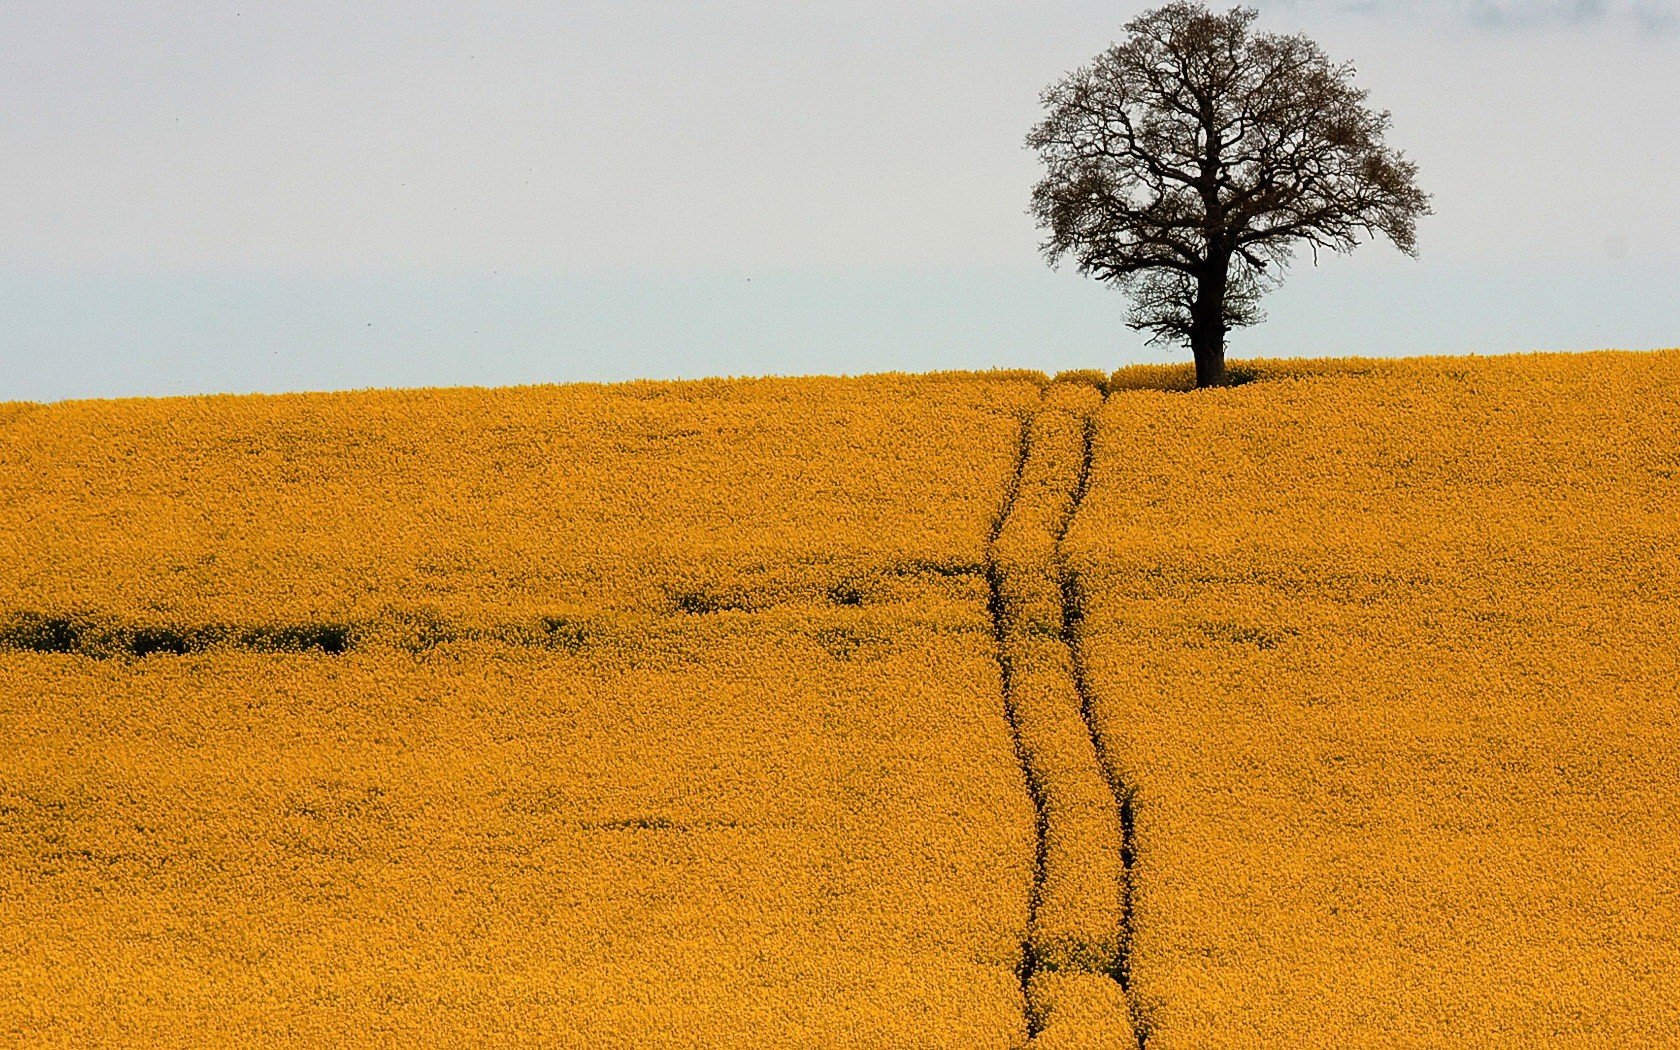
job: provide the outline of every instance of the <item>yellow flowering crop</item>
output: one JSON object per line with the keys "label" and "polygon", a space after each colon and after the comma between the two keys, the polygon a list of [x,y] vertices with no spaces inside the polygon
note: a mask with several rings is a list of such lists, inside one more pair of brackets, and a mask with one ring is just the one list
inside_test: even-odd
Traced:
{"label": "yellow flowering crop", "polygon": [[922,568],[978,566],[1015,451],[1019,416],[1037,402],[1040,379],[1004,374],[736,381],[81,402],[41,406],[0,427],[0,556],[12,566],[0,581],[0,610],[84,611],[152,625],[369,624],[428,617],[478,627],[575,611],[651,612],[767,605]]}
{"label": "yellow flowering crop", "polygon": [[1068,638],[1068,609],[1059,549],[1064,534],[1083,497],[1094,413],[1101,399],[1095,386],[1066,380],[1052,385],[1023,435],[1022,456],[993,549],[990,569],[1007,712],[1040,825],[1025,984],[1030,1031],[1040,1047],[1135,1044],[1118,979],[1124,916],[1121,828],[1117,800],[1105,777],[1081,697]]}
{"label": "yellow flowering crop", "polygon": [[866,612],[727,614],[569,653],[457,642],[417,659],[397,649],[360,649],[342,656],[224,653],[123,661],[16,652],[0,654],[0,813],[0,1042],[17,1045],[480,1043],[605,1046],[778,1044],[1008,1046],[1023,1023],[1015,970],[1031,872],[1031,813],[996,705],[996,670],[976,601],[930,599],[883,619]]}
{"label": "yellow flowering crop", "polygon": [[1006,720],[983,565],[1039,378],[995,374],[58,404],[18,412],[0,437],[0,1044],[408,1044],[622,1046],[1019,1046],[1027,1028],[1019,970],[1030,911],[1035,821]]}
{"label": "yellow flowering crop", "polygon": [[1107,1048],[1670,1045],[1680,1026],[1680,707],[1680,350],[1665,353],[1237,364],[1244,386],[1189,393],[1187,368],[1137,368],[1114,375],[956,374],[0,405],[0,1043],[27,1045],[451,1045]]}
{"label": "yellow flowering crop", "polygon": [[1133,792],[1136,828],[1129,985],[1151,1047],[1671,1046],[1680,1032],[1680,706],[1680,352],[1673,353],[1254,364],[1251,384],[1191,394],[1147,389],[1173,385],[1170,370],[1121,372],[1101,417],[1091,489],[1066,544],[1085,598],[1080,647],[1111,774]]}

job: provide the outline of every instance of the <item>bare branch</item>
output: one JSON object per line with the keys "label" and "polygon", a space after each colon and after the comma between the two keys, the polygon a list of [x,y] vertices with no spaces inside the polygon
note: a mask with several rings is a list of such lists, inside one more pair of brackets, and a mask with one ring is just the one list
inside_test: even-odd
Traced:
{"label": "bare branch", "polygon": [[1385,237],[1406,254],[1416,254],[1416,220],[1429,212],[1428,198],[1416,185],[1416,166],[1383,143],[1390,115],[1370,109],[1349,64],[1334,65],[1308,37],[1251,32],[1256,12],[1239,6],[1219,15],[1197,3],[1177,0],[1129,22],[1126,37],[1043,93],[1046,114],[1026,139],[1045,165],[1045,174],[1033,191],[1032,212],[1047,235],[1042,248],[1051,264],[1071,257],[1083,273],[1125,289],[1132,299],[1131,325],[1162,340],[1190,343],[1201,363],[1206,347],[1215,347],[1222,367],[1224,331],[1259,321],[1258,299],[1280,279],[1295,250],[1348,252],[1367,239]]}

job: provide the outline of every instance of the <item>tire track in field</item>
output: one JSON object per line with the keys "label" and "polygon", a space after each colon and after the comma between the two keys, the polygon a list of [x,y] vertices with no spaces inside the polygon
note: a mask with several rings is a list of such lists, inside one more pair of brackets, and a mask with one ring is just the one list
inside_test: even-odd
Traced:
{"label": "tire track in field", "polygon": [[[1094,460],[1097,417],[1094,413],[1086,419],[1080,470],[1070,512],[1055,541],[1063,596],[1063,640],[1070,653],[1073,681],[1094,754],[1115,801],[1121,836],[1121,921],[1116,958],[1112,974],[1124,993],[1133,1032],[1140,1050],[1146,1049],[1151,1028],[1132,992],[1131,949],[1136,872],[1135,790],[1115,773],[1095,717],[1094,699],[1088,684],[1083,648],[1085,601],[1082,578],[1066,557],[1065,542],[1074,519],[1089,489]],[[1108,403],[1105,388],[1102,404]]]}
{"label": "tire track in field", "polygon": [[1062,543],[1089,486],[1096,412],[1104,400],[1095,384],[1059,380],[1047,386],[1038,410],[1026,421],[1014,473],[988,549],[987,576],[1007,716],[1016,753],[1035,812],[1035,861],[1027,933],[1020,970],[1029,1041],[1044,1050],[1144,1043],[1129,1002],[1126,915],[1129,895],[1127,809],[1110,778],[1083,680],[1083,663],[1077,650],[1082,609],[1078,578],[1064,566]]}
{"label": "tire track in field", "polygon": [[1038,965],[1031,933],[1044,882],[1047,833],[1047,812],[1041,787],[1024,746],[1019,715],[1015,705],[1011,663],[1008,646],[1001,574],[996,559],[991,556],[1013,511],[1031,449],[1032,416],[1022,419],[1019,441],[1012,473],[998,514],[990,531],[985,576],[988,586],[988,609],[992,619],[999,667],[1004,713],[1010,729],[1011,741],[1034,811],[1035,837],[1033,874],[1029,893],[1028,932],[1021,945],[1021,958],[1017,968],[1023,1000],[1027,1002],[1026,1018],[1029,1039],[1037,1034],[1035,1013],[1031,1007],[1030,987]]}

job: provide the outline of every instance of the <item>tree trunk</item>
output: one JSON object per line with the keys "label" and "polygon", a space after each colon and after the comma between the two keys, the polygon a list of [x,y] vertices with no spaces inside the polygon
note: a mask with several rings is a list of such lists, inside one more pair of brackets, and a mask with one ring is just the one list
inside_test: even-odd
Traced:
{"label": "tree trunk", "polygon": [[1209,330],[1198,329],[1192,333],[1192,351],[1195,362],[1197,389],[1224,385],[1226,375],[1223,325],[1217,323]]}
{"label": "tree trunk", "polygon": [[1225,381],[1225,343],[1224,302],[1228,273],[1228,259],[1210,259],[1207,268],[1199,278],[1196,296],[1191,312],[1190,344],[1195,363],[1197,389],[1222,385]]}

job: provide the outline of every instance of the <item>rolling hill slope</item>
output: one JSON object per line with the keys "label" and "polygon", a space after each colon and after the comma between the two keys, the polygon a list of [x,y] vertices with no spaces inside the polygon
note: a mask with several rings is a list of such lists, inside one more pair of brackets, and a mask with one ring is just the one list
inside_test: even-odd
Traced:
{"label": "rolling hill slope", "polygon": [[1680,782],[1669,769],[1680,744],[1680,352],[1249,364],[1241,387],[1186,393],[1186,369],[1130,369],[1111,377],[999,373],[0,405],[0,1037],[61,1045],[397,1042],[653,1046],[1659,1046],[1680,1024]]}

